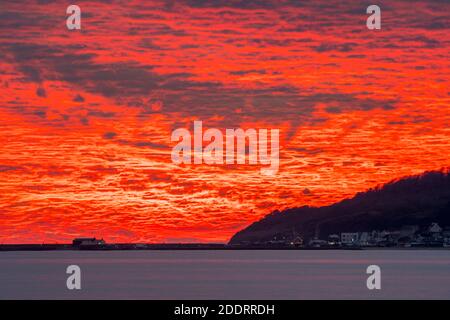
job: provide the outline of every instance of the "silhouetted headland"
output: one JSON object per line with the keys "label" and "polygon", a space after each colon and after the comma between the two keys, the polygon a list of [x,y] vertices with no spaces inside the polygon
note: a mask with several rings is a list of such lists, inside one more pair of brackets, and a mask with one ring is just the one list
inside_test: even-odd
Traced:
{"label": "silhouetted headland", "polygon": [[379,247],[450,247],[450,171],[449,168],[438,171],[426,172],[420,175],[405,177],[367,191],[356,194],[353,198],[343,200],[330,206],[316,207],[306,206],[288,209],[281,211],[275,211],[235,234],[229,242],[234,245],[258,245],[279,244],[306,245],[319,247],[332,245],[341,246]]}

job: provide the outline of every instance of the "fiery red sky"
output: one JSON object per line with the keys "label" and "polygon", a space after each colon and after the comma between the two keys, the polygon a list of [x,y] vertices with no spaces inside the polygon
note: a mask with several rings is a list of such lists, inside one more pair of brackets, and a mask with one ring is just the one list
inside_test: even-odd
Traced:
{"label": "fiery red sky", "polygon": [[[66,27],[66,1],[8,1],[2,0],[0,7],[0,243],[37,242],[68,242],[79,236],[104,237],[107,242],[163,242],[226,241],[238,230],[276,209],[305,205],[327,205],[392,179],[450,165],[450,55],[450,3],[446,1],[377,1],[382,13],[382,30],[368,30],[366,25],[368,1],[183,0],[176,1],[76,1],[82,12],[82,29],[69,31]],[[171,162],[171,131],[181,127],[192,129],[193,120],[202,120],[205,128],[280,128],[280,169],[275,177],[261,175],[259,166],[201,165],[176,165]]]}

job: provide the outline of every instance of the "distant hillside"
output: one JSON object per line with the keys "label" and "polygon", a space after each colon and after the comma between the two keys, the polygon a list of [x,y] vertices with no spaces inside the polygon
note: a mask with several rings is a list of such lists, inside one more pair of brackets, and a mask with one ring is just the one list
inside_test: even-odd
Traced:
{"label": "distant hillside", "polygon": [[316,232],[321,238],[333,233],[360,231],[366,231],[398,228],[405,225],[415,225],[424,226],[436,221],[442,226],[450,226],[450,170],[446,170],[426,172],[420,175],[407,177],[394,181],[367,191],[356,194],[353,198],[344,200],[330,206],[320,207],[312,207],[306,206],[273,212],[262,219],[237,233],[231,238],[230,243],[235,244],[244,242],[269,241],[275,237],[284,236],[291,237],[295,233],[302,235],[306,240],[314,237]]}

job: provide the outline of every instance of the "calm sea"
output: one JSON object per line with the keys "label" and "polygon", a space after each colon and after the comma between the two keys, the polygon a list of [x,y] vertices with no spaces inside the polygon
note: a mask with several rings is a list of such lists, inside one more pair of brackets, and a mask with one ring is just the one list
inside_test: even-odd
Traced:
{"label": "calm sea", "polygon": [[[366,251],[104,251],[0,252],[0,299],[189,299],[390,299],[450,299],[450,250],[370,250]],[[68,290],[66,286],[66,268],[70,265],[78,265],[81,269],[81,290]],[[381,290],[368,290],[366,284],[367,277],[366,268],[370,265],[378,265],[381,269]]]}

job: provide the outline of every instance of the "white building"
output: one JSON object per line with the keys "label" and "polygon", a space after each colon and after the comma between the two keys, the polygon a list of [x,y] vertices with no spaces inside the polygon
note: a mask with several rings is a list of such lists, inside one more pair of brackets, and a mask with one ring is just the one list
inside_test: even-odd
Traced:
{"label": "white building", "polygon": [[358,233],[341,233],[341,243],[344,244],[356,244],[358,241]]}

